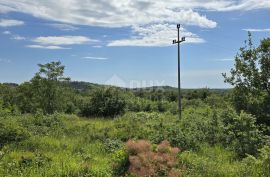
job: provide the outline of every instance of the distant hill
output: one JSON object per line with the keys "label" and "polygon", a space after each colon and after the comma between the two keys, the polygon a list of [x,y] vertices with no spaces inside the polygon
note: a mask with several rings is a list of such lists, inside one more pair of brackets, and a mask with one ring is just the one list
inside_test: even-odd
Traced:
{"label": "distant hill", "polygon": [[90,89],[94,89],[99,87],[103,87],[103,85],[96,84],[88,82],[80,81],[72,81],[68,82],[68,85],[72,88],[79,91],[85,91]]}
{"label": "distant hill", "polygon": [[[101,88],[106,86],[108,85],[105,85],[93,83],[82,81],[71,81],[66,84],[68,85],[72,88],[78,91],[84,92],[85,91],[91,89]],[[175,87],[169,86],[151,86],[153,87],[135,88],[121,88],[123,89],[135,92],[138,91],[148,91],[152,90],[161,91],[167,91],[165,92],[171,91],[176,92],[179,90]],[[209,91],[217,93],[223,93],[232,89],[209,89],[208,87]],[[16,88],[14,87],[16,87],[20,85],[16,83],[3,83],[3,85],[5,85]],[[185,88],[180,90],[182,90],[182,92],[197,90],[202,89],[207,89],[205,88],[191,89]],[[119,88],[121,87],[114,86],[112,87]]]}
{"label": "distant hill", "polygon": [[20,85],[16,83],[15,83],[4,83],[2,84],[10,87],[16,87]]}

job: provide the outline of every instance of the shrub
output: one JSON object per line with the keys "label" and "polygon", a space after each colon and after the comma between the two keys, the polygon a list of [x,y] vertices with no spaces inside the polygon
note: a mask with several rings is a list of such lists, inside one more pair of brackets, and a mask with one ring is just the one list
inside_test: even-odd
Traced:
{"label": "shrub", "polygon": [[228,150],[221,146],[216,146],[202,145],[197,152],[189,151],[185,151],[179,155],[179,159],[186,170],[183,173],[184,176],[193,177],[243,177],[250,176],[248,172],[244,169],[244,164],[239,161],[235,160],[237,155],[233,152]]}
{"label": "shrub", "polygon": [[117,139],[105,139],[104,142],[105,149],[106,151],[111,153],[116,151],[122,148],[124,144],[123,143],[123,142]]}
{"label": "shrub", "polygon": [[51,162],[52,159],[41,153],[37,152],[34,152],[36,153],[31,156],[22,156],[18,163],[19,163],[20,166],[23,167],[27,166],[36,165],[39,167],[43,166]]}
{"label": "shrub", "polygon": [[0,148],[6,144],[14,142],[19,142],[28,138],[29,137],[29,133],[22,127],[17,123],[15,121],[9,120],[8,121],[0,122]]}
{"label": "shrub", "polygon": [[50,134],[57,135],[61,134],[64,128],[64,123],[62,119],[61,114],[53,113],[55,114],[49,115],[37,114],[33,116],[21,116],[23,117],[19,119],[22,123],[23,126],[27,128],[27,130],[36,135],[37,134],[49,135]]}
{"label": "shrub", "polygon": [[116,151],[112,154],[111,160],[112,158],[112,162],[113,168],[114,176],[123,176],[126,172],[128,169],[129,163],[128,159],[128,155],[124,148],[121,149]]}
{"label": "shrub", "polygon": [[129,155],[129,161],[130,165],[128,171],[132,175],[141,177],[142,176],[167,176],[176,177],[181,175],[180,170],[177,170],[178,164],[177,155],[180,149],[171,147],[168,141],[164,141],[157,145],[151,145],[150,141],[140,140],[136,141],[132,140],[129,140],[126,145],[127,151]]}
{"label": "shrub", "polygon": [[104,88],[95,90],[92,94],[92,96],[90,100],[83,107],[81,111],[81,115],[89,117],[90,116],[96,116],[113,117],[120,114],[124,112],[126,104],[125,100],[123,96],[120,92],[120,91],[114,88],[110,87],[108,88]]}
{"label": "shrub", "polygon": [[260,152],[259,156],[257,158],[253,156],[249,155],[248,157],[243,160],[245,162],[246,166],[246,170],[249,171],[251,176],[266,176],[270,174],[270,147],[269,145],[265,145],[262,149],[259,150]]}
{"label": "shrub", "polygon": [[256,154],[258,147],[259,149],[262,145],[262,144],[264,137],[258,126],[256,124],[256,118],[253,116],[249,114],[242,112],[238,116],[235,112],[227,110],[222,113],[221,116],[223,120],[224,126],[225,139],[222,143],[226,146],[230,147],[242,157],[243,157],[247,154]]}

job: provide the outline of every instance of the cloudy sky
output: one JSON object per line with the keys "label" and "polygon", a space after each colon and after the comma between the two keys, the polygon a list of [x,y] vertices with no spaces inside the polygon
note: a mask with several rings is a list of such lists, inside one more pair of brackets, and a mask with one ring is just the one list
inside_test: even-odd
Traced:
{"label": "cloudy sky", "polygon": [[221,72],[228,72],[233,65],[233,60],[239,48],[244,45],[244,41],[247,37],[247,31],[252,31],[254,43],[258,44],[260,39],[270,36],[270,0],[141,0],[41,0],[0,0],[0,82],[12,82],[21,83],[30,79],[38,69],[37,64],[60,60],[66,67],[66,75],[74,80],[87,81],[102,84],[112,80],[115,84],[119,83],[134,87],[157,85],[167,85],[176,86],[177,76],[177,48],[172,44],[172,40],[177,38],[176,24],[181,23],[181,36],[186,36],[186,41],[181,47],[181,70],[183,87],[188,88],[208,87],[213,88],[224,88],[230,86],[223,83]]}

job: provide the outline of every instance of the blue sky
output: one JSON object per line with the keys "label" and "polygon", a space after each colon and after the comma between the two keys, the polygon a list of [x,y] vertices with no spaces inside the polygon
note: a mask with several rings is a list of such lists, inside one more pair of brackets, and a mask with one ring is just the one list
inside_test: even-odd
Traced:
{"label": "blue sky", "polygon": [[164,85],[177,86],[177,47],[171,44],[173,39],[177,38],[176,23],[182,23],[181,35],[186,36],[187,40],[181,47],[181,71],[182,87],[187,88],[200,88],[204,87],[217,88],[225,88],[230,86],[224,83],[221,73],[228,72],[234,63],[233,59],[239,48],[244,45],[244,41],[247,37],[247,30],[252,32],[254,42],[256,46],[262,38],[269,37],[270,31],[270,0],[242,0],[222,0],[218,1],[208,0],[169,0],[165,1],[157,0],[114,0],[110,1],[100,0],[89,0],[84,2],[77,0],[61,0],[57,1],[49,0],[40,1],[28,0],[0,0],[0,82],[11,82],[20,83],[30,80],[38,69],[37,64],[60,60],[66,67],[65,74],[73,80],[84,81],[103,84],[112,84],[129,87],[140,87],[156,85]]}

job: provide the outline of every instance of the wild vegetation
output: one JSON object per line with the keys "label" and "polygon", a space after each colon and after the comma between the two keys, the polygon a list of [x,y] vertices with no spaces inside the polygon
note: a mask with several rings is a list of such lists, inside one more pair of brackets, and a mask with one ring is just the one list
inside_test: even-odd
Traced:
{"label": "wild vegetation", "polygon": [[39,65],[40,69],[30,81],[19,85],[6,83],[0,85],[0,176],[23,176],[27,177],[46,176],[95,176],[99,177],[120,176],[220,176],[232,177],[239,176],[270,176],[270,115],[269,111],[270,99],[269,91],[270,67],[270,38],[263,39],[257,48],[253,46],[250,34],[246,47],[241,48],[235,59],[236,64],[229,75],[224,74],[225,81],[236,87],[232,89],[224,90],[199,89],[187,90],[182,91],[183,105],[183,114],[180,120],[177,115],[177,89],[170,87],[156,87],[137,89],[120,88],[80,82],[75,82],[64,76],[64,66],[59,62],[53,62]]}

